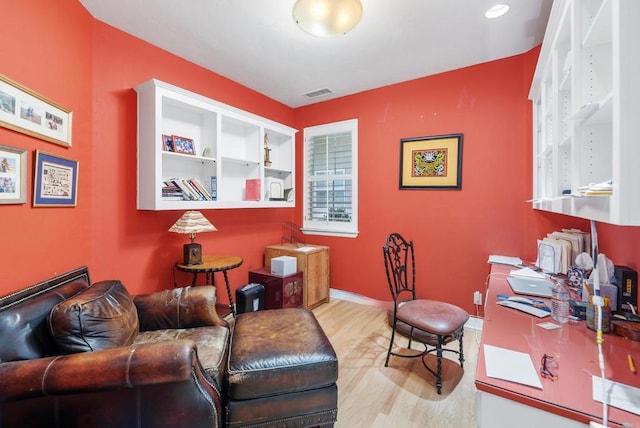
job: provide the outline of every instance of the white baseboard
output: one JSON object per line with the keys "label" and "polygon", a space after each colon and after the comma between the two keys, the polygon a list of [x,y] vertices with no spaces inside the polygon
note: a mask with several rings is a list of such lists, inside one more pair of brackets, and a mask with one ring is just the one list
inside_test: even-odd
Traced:
{"label": "white baseboard", "polygon": [[481,331],[483,327],[483,319],[478,317],[472,316],[470,316],[468,320],[465,324],[465,328],[468,328]]}
{"label": "white baseboard", "polygon": [[348,301],[365,305],[374,306],[388,309],[392,308],[392,303],[390,302],[381,301],[364,296],[359,294],[341,290],[330,288],[330,298],[335,299]]}

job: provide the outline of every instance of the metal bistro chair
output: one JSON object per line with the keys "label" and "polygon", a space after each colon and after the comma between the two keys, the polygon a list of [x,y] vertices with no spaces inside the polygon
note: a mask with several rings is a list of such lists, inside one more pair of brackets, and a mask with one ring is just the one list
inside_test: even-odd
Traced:
{"label": "metal bistro chair", "polygon": [[[392,334],[385,363],[387,368],[391,355],[407,358],[421,357],[424,365],[436,378],[437,393],[441,394],[442,382],[442,365],[443,351],[458,353],[460,366],[463,367],[464,358],[463,351],[463,327],[469,316],[467,312],[456,306],[445,302],[421,299],[416,299],[415,279],[416,273],[413,241],[407,242],[399,233],[392,233],[388,237],[383,249],[385,261],[386,273],[394,304],[392,315],[390,310],[389,322],[392,327]],[[407,349],[411,349],[413,339],[423,344],[425,348],[421,353],[401,354],[394,351],[394,343],[396,332],[408,336],[409,340]],[[434,370],[427,365],[425,358],[428,354],[435,351],[437,359],[437,369]],[[447,349],[442,347],[453,340],[459,340],[459,350]]]}

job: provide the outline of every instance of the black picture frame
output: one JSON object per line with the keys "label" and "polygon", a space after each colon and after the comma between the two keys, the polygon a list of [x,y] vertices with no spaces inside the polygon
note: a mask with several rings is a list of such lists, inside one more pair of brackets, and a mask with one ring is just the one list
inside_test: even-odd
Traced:
{"label": "black picture frame", "polygon": [[463,133],[444,135],[406,138],[400,139],[400,156],[399,189],[461,189],[462,169],[462,157]]}

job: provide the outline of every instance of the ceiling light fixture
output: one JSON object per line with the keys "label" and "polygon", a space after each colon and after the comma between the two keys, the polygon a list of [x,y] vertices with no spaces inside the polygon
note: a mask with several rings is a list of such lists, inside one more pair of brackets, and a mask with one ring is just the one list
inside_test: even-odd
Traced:
{"label": "ceiling light fixture", "polygon": [[493,6],[485,12],[485,17],[490,19],[497,18],[507,13],[510,7],[508,4],[504,3],[500,4],[497,4]]}
{"label": "ceiling light fixture", "polygon": [[292,14],[294,20],[298,26],[306,32],[313,35],[321,37],[328,37],[347,33],[360,21],[362,14],[362,5],[360,0],[297,0],[294,5]]}

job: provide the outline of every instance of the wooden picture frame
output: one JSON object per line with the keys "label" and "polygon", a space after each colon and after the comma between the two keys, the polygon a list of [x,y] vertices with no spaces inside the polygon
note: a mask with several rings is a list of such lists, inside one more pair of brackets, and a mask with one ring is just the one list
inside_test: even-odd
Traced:
{"label": "wooden picture frame", "polygon": [[34,172],[34,184],[33,207],[65,207],[76,206],[77,200],[77,189],[79,162],[45,153],[36,150]]}
{"label": "wooden picture frame", "polygon": [[27,151],[23,149],[19,149],[5,146],[0,146],[0,204],[22,204],[26,203],[27,159],[26,161]]}
{"label": "wooden picture frame", "polygon": [[461,189],[462,165],[462,151],[463,133],[434,136],[406,138],[400,140],[400,168],[399,185],[400,189]]}
{"label": "wooden picture frame", "polygon": [[172,135],[173,147],[175,152],[185,154],[194,155],[196,154],[194,141],[191,139],[174,135]]}
{"label": "wooden picture frame", "polygon": [[162,147],[163,151],[168,151],[173,152],[174,150],[173,136],[164,134],[162,136]]}
{"label": "wooden picture frame", "polygon": [[28,135],[69,148],[72,144],[72,112],[39,94],[0,74],[0,126]]}

